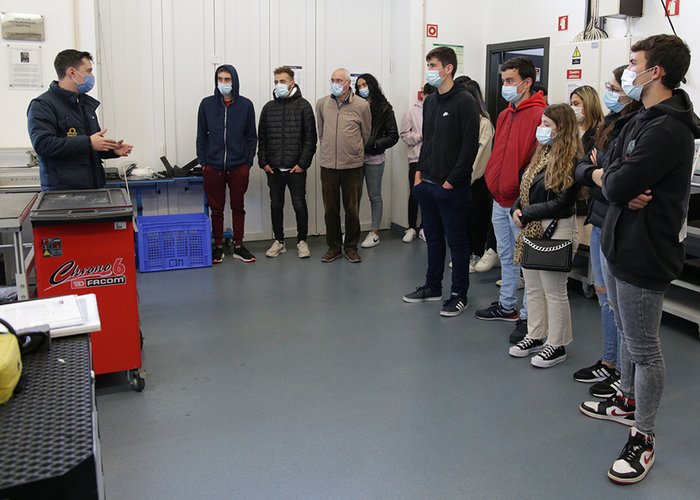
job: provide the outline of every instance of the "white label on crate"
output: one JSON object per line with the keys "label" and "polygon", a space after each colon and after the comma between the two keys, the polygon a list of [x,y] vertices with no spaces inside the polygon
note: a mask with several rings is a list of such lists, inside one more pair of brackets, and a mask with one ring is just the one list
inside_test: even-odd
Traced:
{"label": "white label on crate", "polygon": [[114,229],[117,230],[125,230],[127,226],[126,222],[122,221],[120,222],[115,222],[114,225]]}

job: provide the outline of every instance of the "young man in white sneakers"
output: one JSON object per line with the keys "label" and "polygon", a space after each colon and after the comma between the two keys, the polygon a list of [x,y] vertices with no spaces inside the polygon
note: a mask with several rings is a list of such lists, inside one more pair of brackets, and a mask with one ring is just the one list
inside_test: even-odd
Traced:
{"label": "young man in white sneakers", "polygon": [[306,186],[307,170],[310,166],[315,153],[317,137],[315,120],[311,104],[303,97],[300,89],[294,80],[295,73],[291,67],[283,66],[274,70],[274,83],[273,100],[268,102],[262,109],[258,130],[258,164],[265,171],[270,192],[270,200],[272,224],[275,239],[266,253],[266,257],[276,257],[286,251],[284,239],[283,214],[285,201],[285,188],[289,189],[297,223],[297,249],[299,258],[310,258],[309,248],[306,241],[308,232],[308,212],[306,200]]}
{"label": "young man in white sneakers", "polygon": [[424,102],[423,127],[423,141],[414,183],[414,195],[420,205],[427,245],[428,261],[425,284],[403,297],[404,302],[419,302],[442,299],[442,282],[445,265],[446,247],[449,246],[453,264],[451,293],[440,311],[441,316],[451,317],[461,314],[467,307],[467,294],[469,286],[469,244],[467,232],[467,219],[470,200],[470,183],[473,164],[479,148],[478,140],[480,117],[476,102],[465,88],[454,84],[454,75],[457,69],[457,58],[454,50],[448,47],[439,47],[430,51],[426,58],[427,64],[426,81],[437,89],[437,93],[429,96]]}
{"label": "young man in white sneakers", "polygon": [[[689,96],[678,88],[690,65],[690,50],[683,40],[674,35],[655,35],[632,45],[630,63],[622,78],[622,88],[626,95],[643,103],[644,108],[622,131],[610,163],[601,177],[603,193],[611,204],[603,226],[601,246],[609,265],[607,287],[621,339],[620,393],[605,402],[584,402],[579,409],[586,415],[599,419],[619,421],[627,413],[634,411],[634,423],[623,451],[607,473],[613,482],[628,484],[639,482],[645,477],[655,460],[654,424],[663,391],[665,370],[659,335],[664,295],[671,282],[679,276],[684,265],[687,215],[695,137],[700,139],[700,132]],[[622,423],[631,423],[628,417]]]}

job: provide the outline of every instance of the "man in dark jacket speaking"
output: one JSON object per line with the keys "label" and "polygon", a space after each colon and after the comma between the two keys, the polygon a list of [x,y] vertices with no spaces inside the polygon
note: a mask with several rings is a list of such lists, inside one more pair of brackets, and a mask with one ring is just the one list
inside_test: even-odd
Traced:
{"label": "man in dark jacket speaking", "polygon": [[105,187],[105,175],[101,160],[129,155],[133,146],[104,136],[107,131],[100,128],[96,114],[100,102],[86,94],[93,88],[95,81],[90,53],[69,49],[61,52],[55,58],[54,65],[58,79],[50,84],[49,90],[31,101],[28,110],[28,130],[32,144],[39,158],[41,187],[46,190],[95,189]]}
{"label": "man in dark jacket speaking", "polygon": [[315,120],[312,107],[308,101],[302,97],[301,90],[294,80],[295,73],[292,68],[284,66],[274,70],[274,99],[266,104],[262,109],[258,130],[258,165],[266,172],[270,195],[271,215],[274,241],[266,253],[266,257],[276,257],[286,251],[284,240],[283,215],[285,200],[285,187],[289,188],[297,225],[297,249],[299,258],[310,258],[310,252],[306,241],[308,232],[308,212],[306,200],[306,174],[315,153],[317,137]]}
{"label": "man in dark jacket speaking", "polygon": [[203,168],[203,184],[212,219],[212,234],[215,245],[212,254],[213,264],[223,261],[223,229],[226,188],[229,187],[232,214],[234,249],[233,257],[244,262],[255,262],[255,257],[243,246],[244,226],[245,220],[244,197],[249,181],[249,173],[255,154],[257,142],[254,107],[252,102],[239,94],[239,79],[236,69],[230,65],[223,65],[216,68],[214,94],[203,99],[199,107],[196,146],[197,160]]}

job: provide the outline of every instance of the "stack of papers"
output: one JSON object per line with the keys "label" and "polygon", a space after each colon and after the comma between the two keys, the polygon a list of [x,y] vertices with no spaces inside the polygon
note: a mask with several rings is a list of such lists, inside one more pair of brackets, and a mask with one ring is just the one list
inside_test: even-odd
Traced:
{"label": "stack of papers", "polygon": [[[52,338],[83,333],[95,332],[101,330],[101,326],[95,293],[86,295],[72,295],[26,301],[8,304],[0,305],[0,317],[11,325],[16,331],[29,329],[48,324]],[[0,331],[7,331],[6,327],[0,324]]]}

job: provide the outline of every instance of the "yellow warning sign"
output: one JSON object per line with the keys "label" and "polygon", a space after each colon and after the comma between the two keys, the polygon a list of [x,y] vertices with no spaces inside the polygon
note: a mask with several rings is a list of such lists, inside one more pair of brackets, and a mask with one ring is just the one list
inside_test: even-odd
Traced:
{"label": "yellow warning sign", "polygon": [[581,53],[578,47],[576,47],[574,52],[572,56],[572,58],[579,58],[581,57]]}

